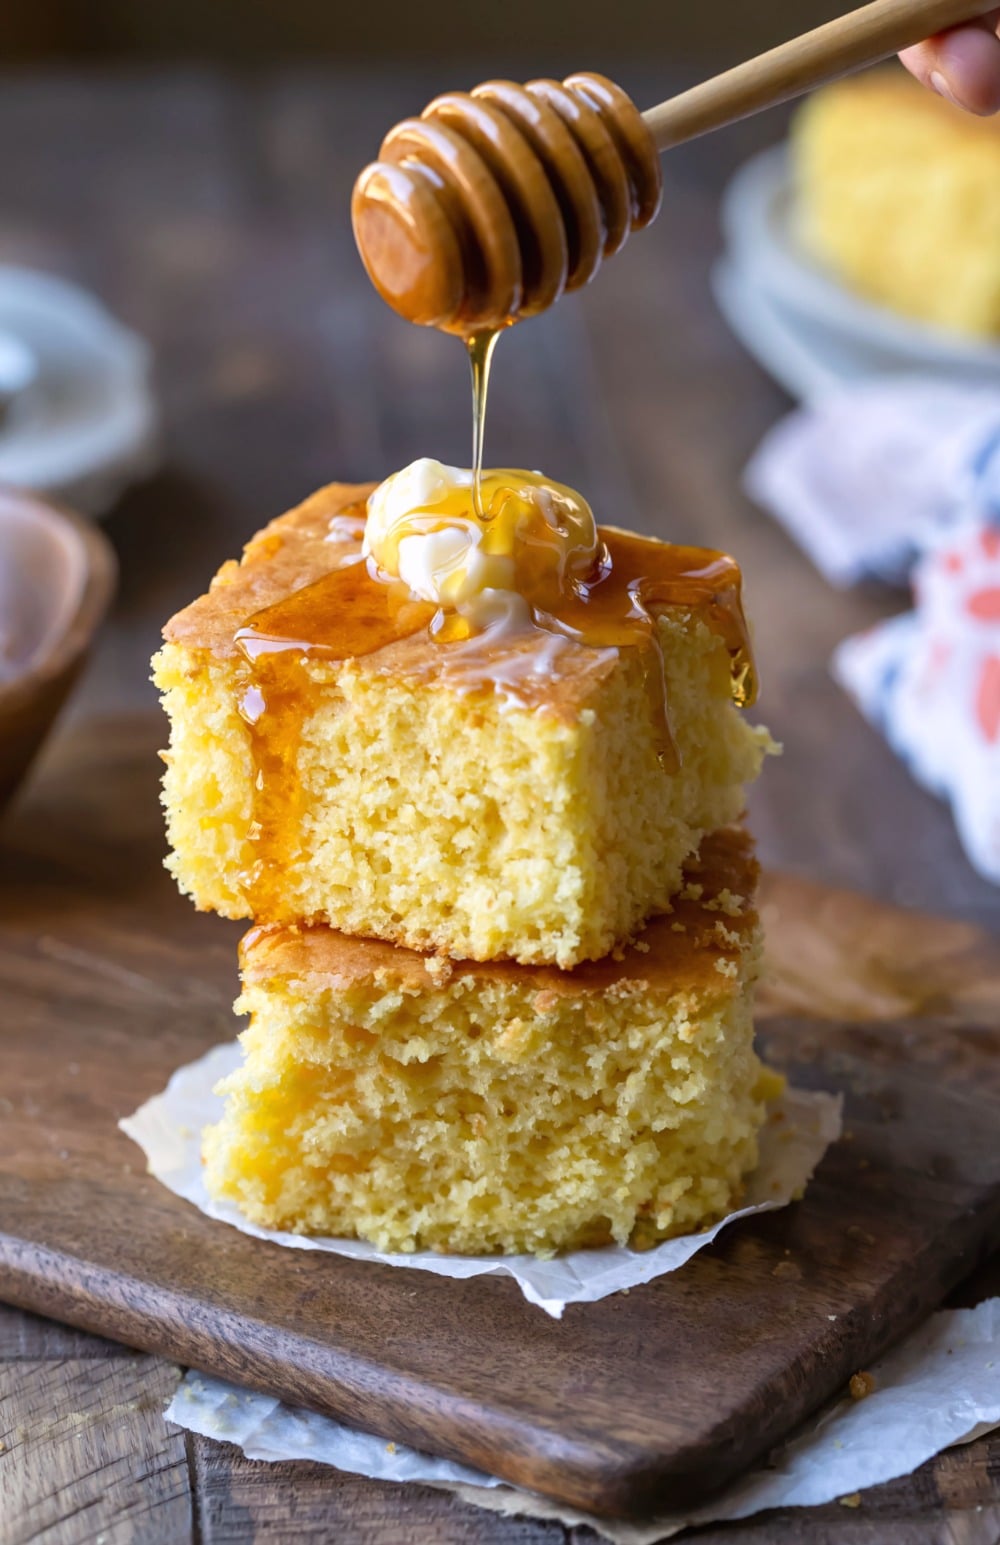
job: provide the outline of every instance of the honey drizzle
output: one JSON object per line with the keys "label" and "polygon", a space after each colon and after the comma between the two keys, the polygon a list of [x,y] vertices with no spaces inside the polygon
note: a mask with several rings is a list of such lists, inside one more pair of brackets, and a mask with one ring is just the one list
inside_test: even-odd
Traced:
{"label": "honey drizzle", "polygon": [[[251,913],[259,922],[290,920],[281,897],[287,868],[294,859],[302,800],[297,771],[298,753],[311,690],[310,661],[360,658],[427,629],[444,650],[456,635],[440,625],[451,619],[431,604],[413,601],[404,585],[373,579],[363,561],[339,567],[251,617],[234,635],[241,655],[239,709],[249,731],[254,778],[249,836],[255,862],[242,878]],[[533,606],[534,626],[592,648],[637,648],[659,735],[664,766],[676,768],[656,615],[673,609],[692,612],[723,640],[730,655],[733,697],[740,706],[752,704],[757,690],[752,653],[741,601],[741,575],[736,561],[714,550],[664,544],[603,527],[604,550],[592,578],[573,584],[549,609]],[[481,675],[466,665],[462,677],[491,690],[490,665],[500,652],[485,641],[473,660],[481,660]],[[465,627],[454,647],[467,652],[474,643]],[[364,516],[363,504],[343,513]]]}
{"label": "honey drizzle", "polygon": [[272,921],[282,917],[282,884],[285,866],[297,856],[297,837],[304,798],[296,768],[309,681],[306,656],[288,652],[272,655],[263,652],[252,662],[244,658],[238,688],[237,707],[249,731],[252,770],[251,816],[246,835],[254,858],[251,866],[239,876],[254,919]]}
{"label": "honey drizzle", "polygon": [[[553,613],[535,613],[538,623],[589,647],[635,648],[639,657],[662,762],[671,772],[679,770],[679,758],[670,725],[662,647],[656,621],[658,613],[675,609],[693,612],[724,641],[729,652],[733,697],[740,707],[749,705],[757,693],[751,645],[741,602],[741,572],[733,558],[710,549],[655,544],[627,532],[603,531],[608,557],[607,567],[596,581],[575,587]],[[654,552],[660,560],[656,574],[645,573]]]}
{"label": "honey drizzle", "polygon": [[493,354],[500,334],[496,329],[469,334],[465,339],[470,364],[472,395],[473,437],[472,446],[473,506],[476,517],[481,521],[487,518],[483,508],[482,493],[482,474],[487,398]]}
{"label": "honey drizzle", "polygon": [[[251,617],[234,635],[240,654],[237,707],[248,729],[253,777],[251,815],[247,835],[255,860],[240,878],[253,917],[258,921],[291,921],[284,897],[286,869],[295,858],[304,796],[298,776],[298,756],[311,691],[310,660],[343,659],[371,653],[428,626],[436,611],[432,605],[413,601],[405,586],[372,580],[363,561],[339,567]],[[364,503],[342,513],[364,519]]]}

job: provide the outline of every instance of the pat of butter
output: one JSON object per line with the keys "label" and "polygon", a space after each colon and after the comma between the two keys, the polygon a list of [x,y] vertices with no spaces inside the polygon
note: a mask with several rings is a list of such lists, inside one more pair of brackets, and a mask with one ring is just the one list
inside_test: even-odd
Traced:
{"label": "pat of butter", "polygon": [[[487,471],[482,475],[482,516],[475,509],[472,472],[424,457],[386,479],[369,498],[363,550],[377,578],[402,581],[415,598],[461,612],[478,628],[497,615],[499,594],[540,601],[554,600],[565,586],[591,572],[600,555],[600,543],[590,506],[572,490],[526,471]],[[527,606],[506,605],[509,616],[528,616]]]}

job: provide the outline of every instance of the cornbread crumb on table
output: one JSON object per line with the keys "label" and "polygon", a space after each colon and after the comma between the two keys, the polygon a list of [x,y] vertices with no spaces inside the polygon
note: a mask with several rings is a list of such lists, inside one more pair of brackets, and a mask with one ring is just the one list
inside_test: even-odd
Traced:
{"label": "cornbread crumb on table", "polygon": [[[726,1214],[739,1197],[743,1178],[756,1162],[758,1132],[774,1082],[754,1054],[751,1000],[761,941],[753,899],[757,869],[748,837],[738,829],[707,837],[688,872],[703,887],[703,901],[686,900],[647,927],[639,949],[567,972],[540,966],[448,962],[323,928],[258,927],[243,940],[241,1012],[249,1014],[244,1064],[224,1081],[225,1115],[205,1136],[206,1182],[213,1197],[234,1201],[255,1224],[305,1233],[363,1237],[385,1251],[536,1252],[619,1241],[643,1247]],[[726,891],[733,909],[724,939],[707,904]]]}
{"label": "cornbread crumb on table", "polygon": [[1000,336],[1000,121],[976,118],[918,86],[902,69],[894,67],[840,81],[817,92],[797,114],[793,127],[798,233],[808,251],[859,292],[914,318],[973,335]]}
{"label": "cornbread crumb on table", "polygon": [[533,631],[513,640],[495,667],[517,690],[456,687],[462,644],[440,644],[421,633],[346,661],[311,656],[302,661],[299,701],[268,703],[269,725],[287,720],[280,770],[281,786],[296,793],[281,817],[282,841],[255,809],[255,732],[247,720],[247,666],[233,638],[250,617],[358,552],[360,521],[369,486],[330,485],[251,541],[241,564],[224,565],[210,592],[171,620],[153,670],[172,724],[164,788],[173,876],[199,907],[262,922],[318,921],[343,931],[474,961],[504,957],[568,967],[603,956],[668,904],[680,881],[681,866],[707,832],[735,821],[771,742],[765,730],[750,725],[731,701],[731,662],[725,643],[693,613],[673,610],[660,619],[671,727],[681,763],[678,772],[662,768],[648,685],[634,650],[596,650]]}

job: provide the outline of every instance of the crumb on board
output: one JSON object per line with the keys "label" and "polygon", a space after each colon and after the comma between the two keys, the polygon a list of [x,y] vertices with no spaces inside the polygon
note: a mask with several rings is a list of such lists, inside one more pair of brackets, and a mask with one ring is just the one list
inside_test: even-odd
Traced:
{"label": "crumb on board", "polygon": [[771,1275],[776,1278],[792,1281],[800,1280],[802,1276],[801,1268],[794,1262],[789,1260],[782,1260],[773,1269]]}
{"label": "crumb on board", "polygon": [[868,1397],[875,1389],[875,1379],[869,1371],[859,1371],[852,1375],[849,1382],[850,1395],[853,1400],[859,1401]]}
{"label": "crumb on board", "polygon": [[837,1500],[841,1506],[849,1508],[858,1508],[861,1504],[861,1497],[859,1492],[855,1492],[841,1497]]}

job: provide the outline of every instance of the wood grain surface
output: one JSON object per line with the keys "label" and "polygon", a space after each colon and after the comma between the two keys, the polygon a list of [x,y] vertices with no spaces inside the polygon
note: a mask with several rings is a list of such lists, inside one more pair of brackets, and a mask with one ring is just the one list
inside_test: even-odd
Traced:
{"label": "wood grain surface", "polygon": [[[0,842],[1,1034],[20,1045],[42,1036],[53,1009],[85,1025],[132,1023],[116,1032],[115,1054],[144,1039],[147,1077],[179,1060],[195,1019],[210,1041],[230,1033],[235,927],[190,913],[160,876],[152,756],[159,737],[146,670],[159,625],[260,522],[329,476],[367,477],[429,451],[455,461],[467,457],[466,381],[448,343],[407,329],[371,296],[346,238],[345,203],[353,176],[388,125],[447,85],[471,83],[489,70],[444,78],[434,70],[380,78],[323,72],[265,75],[244,82],[198,73],[6,79],[0,97],[0,257],[58,270],[87,283],[155,344],[166,428],[164,472],[124,500],[107,526],[122,560],[122,589],[111,625],[70,720],[7,821]],[[715,200],[725,174],[780,127],[761,120],[668,157],[666,211],[588,293],[505,339],[498,361],[488,459],[542,466],[581,485],[607,519],[736,550],[744,564],[766,688],[760,709],[787,749],[754,794],[752,816],[766,862],[799,875],[772,937],[777,1006],[797,1014],[821,995],[829,1013],[884,1021],[925,1013],[946,1024],[996,1024],[997,994],[982,928],[1000,926],[1000,894],[975,877],[960,853],[948,812],[916,787],[831,681],[825,664],[836,641],[904,604],[889,591],[831,592],[776,527],[751,510],[738,491],[741,464],[785,402],[733,345],[710,303],[706,272],[717,243]],[[303,1464],[268,1467],[190,1435],[183,1437],[191,1523],[153,1498],[141,1464],[84,1513],[71,1514],[123,1422],[140,1452],[143,1415],[118,1398],[89,1409],[95,1449],[80,1423],[63,1447],[60,1472],[19,1484],[33,1429],[66,1400],[79,1360],[134,1362],[122,1349],[15,1311],[0,1311],[0,1353],[28,1422],[26,1443],[0,1458],[3,1541],[71,1545],[104,1532],[109,1541],[340,1539],[374,1545],[467,1540],[544,1545],[592,1539],[589,1531],[481,1515],[425,1489],[366,1482]],[[1000,1503],[1000,1441],[987,1438],[863,1496],[861,1508],[781,1513],[699,1533],[699,1540],[868,1545],[996,1544]],[[77,1126],[89,1104],[55,1056],[28,1101],[55,1096]],[[898,914],[887,902],[952,915],[949,926],[902,924],[915,946],[901,959]],[[31,1154],[36,1175],[73,1168],[57,1129]],[[853,946],[830,885],[869,892],[853,905],[867,950]],[[662,69],[619,73],[639,102],[653,100],[666,78]],[[102,1100],[121,1100],[123,1075],[116,1071]],[[34,998],[40,973],[48,983],[45,1010]],[[527,78],[536,63],[528,56],[509,72]],[[59,1507],[41,1512],[43,1494],[59,1491]],[[136,1151],[122,1139],[121,1163],[135,1165]],[[152,949],[134,947],[137,920]]]}
{"label": "wood grain surface", "polygon": [[147,1521],[156,1529],[182,1539],[192,1523],[184,1434],[164,1426],[161,1413],[180,1372],[150,1357],[92,1359],[87,1357],[8,1364],[0,1369],[0,1406],[5,1412],[7,1478],[3,1490],[5,1530],[13,1518],[29,1538],[50,1538],[59,1532],[77,1540],[94,1536],[93,1518],[109,1519],[113,1527],[139,1538]]}
{"label": "wood grain surface", "polygon": [[[142,1159],[115,1124],[163,1084],[173,1069],[233,1031],[226,1014],[233,962],[208,919],[194,920],[154,863],[160,847],[151,738],[158,726],[122,721],[117,738],[101,723],[85,724],[67,744],[44,827],[48,844],[57,818],[83,825],[78,793],[95,777],[102,796],[84,810],[103,856],[123,821],[130,830],[127,911],[110,895],[104,857],[67,893],[62,866],[32,845],[13,919],[0,902],[0,973],[11,1030],[3,1052],[9,1111],[0,1134],[0,1179],[5,1200],[0,1245],[0,1297],[319,1410],[411,1445],[452,1456],[595,1513],[638,1514],[700,1497],[743,1469],[933,1307],[1000,1237],[1000,1059],[986,1029],[896,1018],[868,1027],[772,1017],[763,1032],[764,1052],[797,1082],[844,1091],[852,1141],[834,1146],[801,1207],[740,1226],[679,1273],[598,1304],[575,1306],[556,1324],[528,1305],[510,1280],[454,1281],[271,1247],[204,1218],[143,1174]],[[847,947],[813,979],[863,977],[871,929],[851,927],[853,897],[843,893],[831,903]],[[770,887],[772,950],[781,955],[783,918],[807,911],[796,880]],[[919,927],[897,913],[890,960],[926,968]],[[1000,988],[984,947],[975,975]],[[58,920],[58,939],[39,930],[41,919]]]}
{"label": "wood grain surface", "polygon": [[[52,760],[5,872],[19,876],[14,891],[0,890],[0,980],[5,1008],[3,1056],[6,1117],[0,1132],[0,1297],[435,1452],[447,1454],[592,1511],[625,1514],[673,1506],[718,1487],[778,1441],[788,1429],[924,1315],[1000,1240],[1000,1057],[988,998],[1000,1002],[1000,973],[990,939],[959,925],[958,931],[788,878],[772,878],[766,892],[772,959],[763,1051],[798,1083],[844,1091],[850,1139],[833,1147],[801,1206],[736,1227],[679,1273],[599,1304],[571,1307],[560,1324],[541,1316],[508,1280],[419,1278],[384,1268],[271,1247],[204,1218],[144,1174],[142,1160],[116,1123],[162,1085],[173,1069],[231,1033],[232,928],[191,914],[161,870],[154,745],[161,726],[138,718],[84,721]],[[782,1018],[784,958],[806,973],[816,1018]],[[947,983],[956,952],[984,1010],[978,1023],[951,1008]],[[939,1010],[934,1018],[885,1014],[888,983],[900,996]],[[850,981],[861,1013],[873,977],[875,1017],[847,1023],[839,996]],[[60,825],[90,832],[67,877]]]}
{"label": "wood grain surface", "polygon": [[[681,1272],[595,1305],[571,1306],[560,1324],[543,1317],[506,1279],[456,1281],[408,1273],[269,1246],[204,1218],[151,1179],[116,1121],[161,1087],[173,1069],[231,1033],[232,927],[191,914],[161,870],[154,747],[159,722],[86,720],[62,742],[22,819],[0,893],[0,976],[6,1116],[0,1131],[0,1298],[436,1452],[447,1454],[596,1513],[635,1514],[681,1504],[723,1485],[927,1313],[1000,1239],[1000,971],[992,939],[965,925],[947,926],[788,877],[770,877],[765,893],[772,963],[761,1033],[764,1053],[798,1084],[844,1091],[848,1137],[830,1151],[802,1204],[734,1228]],[[61,828],[89,831],[67,875]],[[60,1377],[76,1405],[87,1371],[72,1358]],[[59,1463],[62,1426],[31,1449]],[[949,979],[975,991],[978,1016],[950,994]],[[782,1015],[787,1000],[808,1000],[813,1017]],[[129,1382],[112,1366],[101,1379],[121,1392]],[[853,990],[855,1022],[845,1017],[844,983]],[[29,1465],[19,1476],[27,1497],[37,1473]],[[931,1003],[934,1016],[897,1012]]]}

